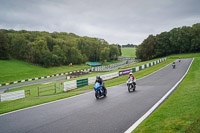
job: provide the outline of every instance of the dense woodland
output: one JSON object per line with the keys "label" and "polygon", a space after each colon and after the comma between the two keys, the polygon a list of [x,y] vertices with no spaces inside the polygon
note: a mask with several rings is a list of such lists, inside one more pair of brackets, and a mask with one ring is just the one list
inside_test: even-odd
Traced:
{"label": "dense woodland", "polygon": [[53,33],[34,31],[27,31],[23,30],[19,31],[0,29],[0,59],[6,60],[9,59],[16,59],[25,61],[31,63],[41,65],[46,67],[53,66],[68,65],[69,63],[78,64],[84,63],[87,61],[98,61],[102,62],[106,60],[108,61],[117,59],[118,56],[121,55],[121,49],[120,45],[109,45],[105,40],[96,38],[85,37],[81,37],[72,33],[61,32],[59,33],[55,32]]}
{"label": "dense woodland", "polygon": [[198,24],[195,24],[191,27],[184,26],[180,28],[175,28],[168,32],[163,32],[155,36],[153,35],[149,35],[148,38],[143,41],[137,48],[136,54],[137,58],[144,60],[147,60],[152,59],[158,57],[166,56],[172,54],[189,53],[196,52],[200,52],[200,23],[196,23]]}

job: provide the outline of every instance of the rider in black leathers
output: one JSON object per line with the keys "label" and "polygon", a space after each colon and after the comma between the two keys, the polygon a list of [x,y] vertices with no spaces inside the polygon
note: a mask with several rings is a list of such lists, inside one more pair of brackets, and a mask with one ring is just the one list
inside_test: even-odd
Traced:
{"label": "rider in black leathers", "polygon": [[97,76],[96,77],[95,85],[97,82],[100,83],[101,87],[102,85],[103,90],[103,92],[105,88],[103,79],[101,78],[100,77],[99,75]]}

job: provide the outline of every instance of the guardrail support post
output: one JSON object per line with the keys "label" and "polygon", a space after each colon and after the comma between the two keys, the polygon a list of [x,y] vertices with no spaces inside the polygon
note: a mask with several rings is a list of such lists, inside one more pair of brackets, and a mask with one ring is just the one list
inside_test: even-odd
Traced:
{"label": "guardrail support post", "polygon": [[55,84],[55,95],[56,93],[56,82]]}
{"label": "guardrail support post", "polygon": [[39,86],[38,88],[38,97],[39,95]]}

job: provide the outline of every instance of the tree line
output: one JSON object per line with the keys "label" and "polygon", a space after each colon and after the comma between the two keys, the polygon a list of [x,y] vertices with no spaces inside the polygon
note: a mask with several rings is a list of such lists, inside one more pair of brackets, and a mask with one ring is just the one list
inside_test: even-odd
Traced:
{"label": "tree line", "polygon": [[174,54],[189,53],[196,52],[200,52],[200,23],[198,23],[191,26],[185,26],[173,29],[168,32],[163,32],[155,36],[153,35],[149,35],[137,48],[136,54],[137,58],[144,60],[147,60],[159,57],[168,56],[166,55]]}
{"label": "tree line", "polygon": [[125,44],[127,45],[122,45],[122,48],[137,48],[137,45],[131,44]]}
{"label": "tree line", "polygon": [[81,64],[87,61],[95,61],[102,62],[106,60],[108,61],[117,59],[121,54],[121,45],[109,44],[104,40],[96,38],[85,37],[81,37],[72,33],[61,32],[47,33],[49,32],[32,31],[20,30],[20,31],[0,29],[0,59],[6,60],[9,59],[16,59],[25,61],[31,63],[41,65],[46,67],[53,66],[67,65],[70,63],[77,64]]}

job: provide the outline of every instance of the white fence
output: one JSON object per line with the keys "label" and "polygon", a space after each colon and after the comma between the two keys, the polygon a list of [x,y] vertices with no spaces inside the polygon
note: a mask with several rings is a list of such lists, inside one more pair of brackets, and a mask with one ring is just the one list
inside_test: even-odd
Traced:
{"label": "white fence", "polygon": [[88,85],[94,84],[96,79],[96,77],[89,77],[88,80]]}
{"label": "white fence", "polygon": [[105,80],[111,79],[119,76],[119,72],[114,72],[116,73],[112,73],[104,75],[101,76],[102,79]]}
{"label": "white fence", "polygon": [[77,88],[77,85],[76,80],[72,80],[74,81],[70,81],[64,82],[64,91],[66,91],[71,90]]}
{"label": "white fence", "polygon": [[1,103],[3,101],[15,100],[18,99],[25,98],[25,94],[24,90],[22,90],[18,91],[12,92],[0,94],[0,99]]}

